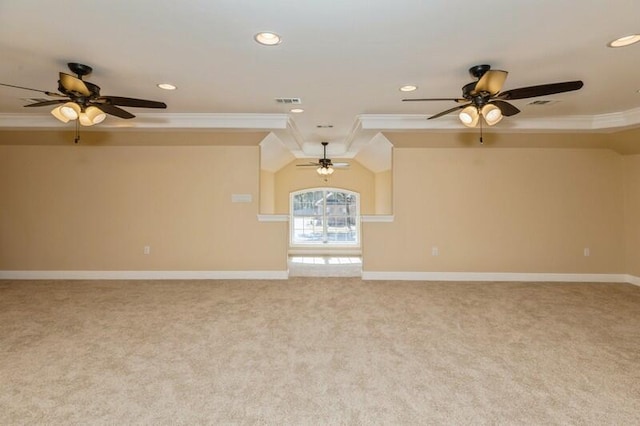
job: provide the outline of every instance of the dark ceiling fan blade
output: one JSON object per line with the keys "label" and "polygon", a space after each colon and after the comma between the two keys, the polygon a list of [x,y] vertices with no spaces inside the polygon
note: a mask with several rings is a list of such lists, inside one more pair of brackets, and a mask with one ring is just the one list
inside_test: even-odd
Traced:
{"label": "dark ceiling fan blade", "polygon": [[104,112],[111,115],[121,118],[126,119],[130,119],[136,116],[116,106],[105,104],[92,104]]}
{"label": "dark ceiling fan blade", "polygon": [[447,101],[464,102],[468,102],[468,100],[463,98],[424,98],[422,99],[402,99],[403,102],[416,101],[422,102],[423,101]]}
{"label": "dark ceiling fan blade", "polygon": [[500,100],[495,100],[488,103],[493,104],[495,104],[501,111],[504,116],[512,116],[519,113],[520,111],[518,108],[511,104],[507,102]]}
{"label": "dark ceiling fan blade", "polygon": [[499,92],[502,88],[507,77],[508,72],[501,70],[490,70],[485,72],[476,84],[472,94],[475,94],[485,92],[489,93],[493,95]]}
{"label": "dark ceiling fan blade", "polygon": [[471,104],[467,104],[463,105],[457,106],[456,107],[449,109],[439,113],[428,118],[429,120],[441,117],[457,110],[462,109],[466,107]]}
{"label": "dark ceiling fan blade", "polygon": [[46,94],[47,96],[56,97],[65,97],[67,96],[56,92],[51,92],[38,89],[36,89],[20,86],[8,84],[0,83],[0,86],[3,86],[15,88],[26,90],[34,91]]}
{"label": "dark ceiling fan blade", "polygon": [[497,96],[498,99],[508,100],[512,100],[528,98],[542,96],[571,91],[578,90],[583,87],[583,81],[571,81],[565,82],[548,84],[519,88],[506,91]]}
{"label": "dark ceiling fan blade", "polygon": [[105,102],[106,104],[113,105],[132,107],[149,108],[158,108],[163,109],[167,107],[166,103],[161,102],[148,100],[114,96],[103,96],[97,99],[98,102]]}
{"label": "dark ceiling fan blade", "polygon": [[91,96],[92,96],[96,97],[100,95],[100,87],[94,84],[89,82],[83,81],[83,82],[89,90],[91,92]]}
{"label": "dark ceiling fan blade", "polygon": [[68,99],[59,99],[57,100],[51,100],[34,103],[26,105],[24,106],[27,107],[38,107],[54,105],[69,102],[72,100]]}
{"label": "dark ceiling fan blade", "polygon": [[83,96],[91,96],[92,93],[85,83],[85,82],[78,78],[74,76],[61,72],[59,74],[59,89],[64,93],[70,93],[77,94]]}

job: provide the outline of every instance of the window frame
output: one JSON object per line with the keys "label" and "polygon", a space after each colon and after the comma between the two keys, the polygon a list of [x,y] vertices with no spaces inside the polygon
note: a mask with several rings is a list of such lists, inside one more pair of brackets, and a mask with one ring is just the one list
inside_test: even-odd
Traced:
{"label": "window frame", "polygon": [[[361,249],[361,232],[360,209],[360,193],[343,188],[331,187],[313,187],[290,192],[289,197],[289,212],[290,216],[289,225],[289,246],[292,248],[304,248],[311,249],[315,248],[319,249],[324,248],[341,249]],[[318,191],[323,192],[322,225],[323,223],[323,240],[315,242],[306,242],[294,241],[296,228],[296,217],[294,214],[294,200],[296,196],[300,194]],[[338,192],[354,196],[355,200],[355,213],[344,217],[354,217],[355,237],[356,242],[349,242],[327,241],[328,218],[333,215],[329,214],[326,207],[327,193]]]}

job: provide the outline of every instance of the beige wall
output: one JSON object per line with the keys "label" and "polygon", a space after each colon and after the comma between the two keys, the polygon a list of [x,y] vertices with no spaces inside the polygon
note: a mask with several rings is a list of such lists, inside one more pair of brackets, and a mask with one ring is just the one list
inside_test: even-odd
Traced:
{"label": "beige wall", "polygon": [[275,214],[275,173],[261,170],[260,175],[260,192],[259,196],[260,200],[260,213],[265,214]]}
{"label": "beige wall", "polygon": [[[422,146],[418,136],[397,135],[393,172],[374,174],[352,159],[350,169],[337,171],[326,184],[309,168],[298,168],[293,162],[275,175],[259,171],[259,134],[230,133],[116,132],[108,134],[87,132],[78,146],[54,132],[5,132],[0,135],[0,270],[286,270],[288,223],[257,222],[257,212],[287,214],[290,191],[328,185],[362,193],[362,214],[394,214],[394,223],[363,223],[363,258],[366,271],[621,273],[640,275],[640,154],[625,155],[597,147],[597,137],[589,135],[590,149],[566,148],[491,148],[491,143],[484,147],[434,148],[434,141]],[[231,203],[231,194],[252,194],[252,203]],[[393,184],[393,200],[384,200],[384,188]],[[580,145],[580,135],[569,135],[572,145]],[[151,255],[143,255],[143,246],[151,246]],[[433,246],[439,247],[439,256],[430,255]],[[531,135],[538,144],[545,135]],[[587,258],[582,253],[587,246],[592,254]],[[518,134],[518,140],[526,145],[528,139]]]}
{"label": "beige wall", "polygon": [[[624,269],[623,220],[623,190],[622,157],[613,151],[600,149],[540,149],[518,148],[490,149],[442,148],[395,148],[393,173],[394,189],[394,223],[365,223],[363,229],[363,253],[364,269],[368,271],[495,272],[565,273],[622,273]],[[439,256],[431,256],[433,246],[439,248]],[[590,248],[590,258],[583,255],[583,248]]]}
{"label": "beige wall", "polygon": [[625,222],[626,226],[625,233],[626,263],[626,269],[627,273],[640,278],[640,155],[624,156],[625,207]]}
{"label": "beige wall", "polygon": [[390,169],[389,171],[381,172],[375,174],[375,214],[382,215],[387,215],[392,214],[393,206],[392,196],[393,192],[392,172]]}
{"label": "beige wall", "polygon": [[[326,183],[318,174],[314,167],[297,167],[296,164],[304,164],[306,161],[294,161],[284,167],[275,174],[275,214],[289,214],[289,194],[294,191],[308,188],[327,187],[346,189],[360,193],[360,202],[361,214],[375,214],[375,177],[372,172],[353,159],[349,159],[350,167],[343,169],[337,169]],[[332,160],[336,162],[341,162],[344,160]]]}
{"label": "beige wall", "polygon": [[[3,199],[0,214],[0,270],[188,270],[235,271],[286,270],[287,225],[283,223],[261,223],[257,222],[259,181],[259,146],[76,146],[67,144],[60,146],[0,146],[0,193]],[[231,194],[252,194],[252,203],[231,203]],[[144,245],[151,245],[151,255],[143,255]],[[188,144],[188,132],[182,140]]]}

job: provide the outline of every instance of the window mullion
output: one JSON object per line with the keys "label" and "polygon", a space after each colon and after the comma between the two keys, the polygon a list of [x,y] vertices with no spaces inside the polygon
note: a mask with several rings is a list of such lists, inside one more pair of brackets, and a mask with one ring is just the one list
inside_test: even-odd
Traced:
{"label": "window mullion", "polygon": [[327,206],[327,191],[323,190],[323,222],[323,241],[324,243],[328,243],[328,227]]}

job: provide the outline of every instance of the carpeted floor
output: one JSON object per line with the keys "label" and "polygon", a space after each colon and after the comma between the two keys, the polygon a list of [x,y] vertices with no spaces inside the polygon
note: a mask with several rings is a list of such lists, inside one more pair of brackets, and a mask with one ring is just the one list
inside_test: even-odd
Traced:
{"label": "carpeted floor", "polygon": [[640,288],[625,284],[369,282],[354,278],[296,278],[280,281],[0,281],[0,425],[25,424],[395,424],[640,424]]}

